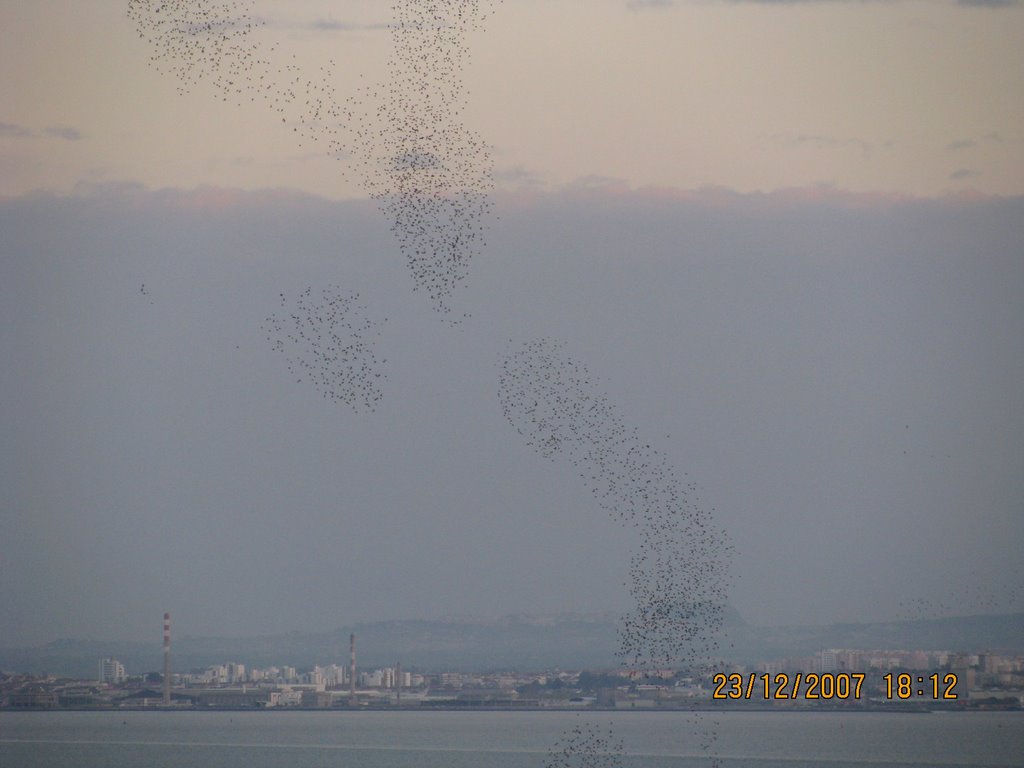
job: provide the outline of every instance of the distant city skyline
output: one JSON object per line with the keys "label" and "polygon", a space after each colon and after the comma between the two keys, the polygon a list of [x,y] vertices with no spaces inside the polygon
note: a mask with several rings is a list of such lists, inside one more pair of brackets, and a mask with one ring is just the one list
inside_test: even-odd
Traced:
{"label": "distant city skyline", "polygon": [[[563,667],[559,668],[501,669],[473,673],[454,666],[405,672],[401,664],[350,671],[343,665],[318,663],[298,668],[289,665],[254,667],[235,662],[224,662],[172,675],[139,674],[127,675],[117,659],[101,659],[97,681],[77,680],[69,676],[0,674],[0,709],[196,708],[201,709],[400,707],[544,708],[574,706],[581,709],[646,708],[679,709],[712,705],[736,707],[873,707],[903,704],[918,708],[1019,708],[1024,702],[1024,654],[939,650],[830,647],[804,655],[740,664],[724,661],[707,670]],[[149,685],[158,681],[174,693],[157,699]]]}

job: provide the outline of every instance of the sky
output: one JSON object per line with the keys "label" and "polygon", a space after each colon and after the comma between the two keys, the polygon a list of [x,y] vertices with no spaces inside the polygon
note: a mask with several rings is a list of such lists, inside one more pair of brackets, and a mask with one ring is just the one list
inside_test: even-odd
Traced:
{"label": "sky", "polygon": [[[625,609],[631,532],[608,517],[572,465],[535,454],[503,417],[497,398],[500,359],[526,340],[556,338],[586,364],[624,420],[697,485],[735,546],[730,602],[753,624],[819,623],[1024,609],[1024,388],[1024,6],[1011,2],[505,0],[469,41],[463,122],[487,141],[496,179],[485,242],[452,300],[468,320],[453,329],[416,290],[387,219],[351,172],[352,157],[301,138],[265,104],[224,102],[204,83],[181,94],[176,79],[146,64],[153,52],[126,16],[126,1],[1,3],[0,81],[0,646],[72,637],[159,640],[163,611],[173,612],[177,633],[218,636],[332,629],[358,620]],[[356,413],[293,376],[267,334],[268,319],[307,290],[353,292],[378,329],[375,352],[385,373],[375,411]],[[347,95],[387,76],[389,2],[253,1],[262,49]]]}

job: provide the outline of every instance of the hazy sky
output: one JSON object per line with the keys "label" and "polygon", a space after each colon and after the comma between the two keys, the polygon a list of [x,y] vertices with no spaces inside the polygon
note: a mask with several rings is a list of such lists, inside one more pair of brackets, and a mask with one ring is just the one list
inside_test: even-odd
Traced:
{"label": "hazy sky", "polygon": [[[497,171],[507,179],[559,185],[593,175],[623,180],[633,187],[722,185],[743,192],[827,183],[848,190],[931,195],[969,189],[1001,194],[1024,194],[1024,8],[1018,3],[939,0],[881,2],[685,0],[646,3],[621,0],[505,0],[478,39],[465,80],[472,93],[466,120],[494,146]],[[290,131],[258,104],[247,110],[214,102],[204,90],[177,99],[175,82],[145,66],[151,51],[126,18],[127,0],[0,2],[0,67],[4,72],[0,141],[0,194],[18,194],[37,188],[67,190],[80,180],[137,180],[151,186],[295,187],[334,197],[361,196],[314,147],[296,148]],[[382,0],[254,0],[254,11],[268,23],[260,36],[278,45],[275,60],[297,62],[309,73],[335,60],[337,94],[349,95],[361,80],[378,78],[389,49],[389,3]]]}
{"label": "hazy sky", "polygon": [[[623,610],[630,535],[600,510],[571,466],[537,457],[506,423],[496,399],[499,361],[517,343],[541,336],[562,340],[601,380],[622,415],[696,482],[737,546],[733,603],[751,622],[774,623],[896,618],[918,597],[956,611],[1023,610],[1024,472],[1024,6],[998,2],[665,2],[505,0],[473,42],[466,123],[491,143],[498,184],[491,232],[454,303],[473,316],[459,330],[443,325],[411,281],[385,218],[319,145],[302,146],[266,106],[219,104],[206,89],[178,95],[175,81],[154,71],[121,1],[0,3],[0,232],[0,645],[74,637],[159,639],[162,612],[172,611],[178,633],[220,635],[331,628],[356,620],[533,611]],[[356,291],[382,327],[377,353],[388,362],[384,399],[375,413],[355,414],[294,380],[259,328],[286,297],[327,286]],[[389,49],[388,2],[255,2],[276,55],[314,73],[333,57],[338,96],[381,77]]]}

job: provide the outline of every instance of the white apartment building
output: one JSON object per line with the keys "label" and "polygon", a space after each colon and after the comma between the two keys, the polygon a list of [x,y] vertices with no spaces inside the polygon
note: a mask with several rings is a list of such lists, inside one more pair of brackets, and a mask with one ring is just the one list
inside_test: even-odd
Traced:
{"label": "white apartment building", "polygon": [[127,679],[125,669],[122,663],[112,658],[104,658],[99,661],[98,680],[101,683],[119,684]]}

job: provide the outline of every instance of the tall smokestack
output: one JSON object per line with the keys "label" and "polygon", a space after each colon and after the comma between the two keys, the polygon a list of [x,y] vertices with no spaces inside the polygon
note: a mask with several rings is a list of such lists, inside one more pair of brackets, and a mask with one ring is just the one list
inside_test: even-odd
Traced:
{"label": "tall smokestack", "polygon": [[356,664],[355,637],[354,633],[350,635],[350,705],[355,706],[357,702],[356,695]]}
{"label": "tall smokestack", "polygon": [[164,613],[164,619],[163,642],[164,655],[163,668],[163,706],[169,706],[171,702],[170,687],[171,682],[170,677],[171,672],[170,657],[170,613]]}

